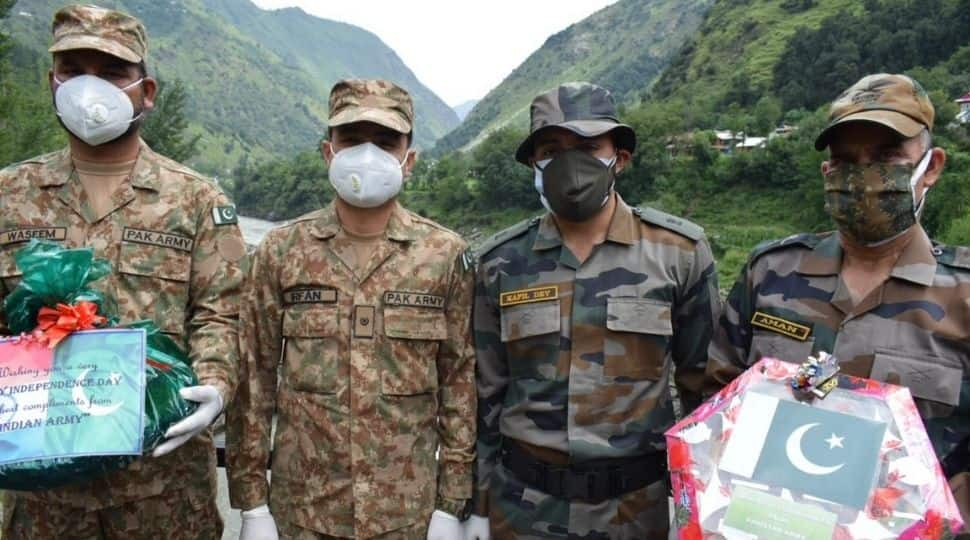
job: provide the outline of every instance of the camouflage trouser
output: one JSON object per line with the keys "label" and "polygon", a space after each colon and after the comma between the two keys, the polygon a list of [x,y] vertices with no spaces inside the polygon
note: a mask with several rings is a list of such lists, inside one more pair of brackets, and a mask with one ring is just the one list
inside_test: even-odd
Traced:
{"label": "camouflage trouser", "polygon": [[214,496],[187,496],[186,490],[177,490],[172,492],[89,513],[82,508],[51,506],[21,497],[16,498],[14,513],[9,527],[3,534],[3,540],[158,540],[220,540],[222,535],[223,525]]}
{"label": "camouflage trouser", "polygon": [[500,465],[495,469],[489,491],[489,515],[492,537],[496,540],[569,539],[605,540],[666,540],[668,536],[668,504],[666,483],[662,480],[639,490],[628,493],[617,499],[611,499],[595,504],[576,502],[556,498],[526,486]]}
{"label": "camouflage trouser", "polygon": [[[277,526],[280,540],[337,540],[339,537],[330,536],[297,526],[290,523],[282,522],[277,522]],[[409,526],[382,534],[374,538],[374,540],[426,540],[427,534],[427,523]]]}

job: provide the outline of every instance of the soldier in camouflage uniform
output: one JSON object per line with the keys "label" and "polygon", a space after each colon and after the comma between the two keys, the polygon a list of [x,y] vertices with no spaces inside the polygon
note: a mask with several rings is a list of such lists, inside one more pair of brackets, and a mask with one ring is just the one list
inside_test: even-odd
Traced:
{"label": "soldier in camouflage uniform", "polygon": [[[138,461],[125,470],[95,480],[45,491],[17,493],[15,512],[3,538],[70,539],[132,538],[219,539],[223,528],[216,504],[215,454],[210,434],[205,428],[229,400],[236,382],[238,297],[244,275],[238,264],[246,252],[232,205],[219,188],[190,169],[153,152],[138,136],[141,113],[151,108],[156,83],[145,75],[146,36],[142,23],[125,14],[89,6],[68,6],[54,15],[51,82],[59,115],[69,132],[69,148],[20,163],[0,171],[0,298],[10,293],[21,278],[13,254],[33,237],[61,243],[66,247],[86,246],[112,263],[112,274],[94,284],[116,302],[122,323],[150,319],[187,350],[202,386],[182,390],[185,397],[203,402],[198,411],[168,432],[170,439],[151,456]],[[122,119],[119,136],[103,142],[93,141],[92,134],[100,129],[99,115],[112,106],[139,114]],[[91,131],[85,131],[68,108],[84,107]],[[74,93],[79,86],[88,93]]]}
{"label": "soldier in camouflage uniform", "polygon": [[664,434],[676,416],[670,386],[673,377],[685,406],[697,405],[704,387],[706,351],[720,305],[712,254],[700,226],[649,208],[631,208],[612,190],[615,177],[629,162],[636,143],[633,129],[618,122],[612,97],[605,89],[588,83],[568,83],[535,98],[531,107],[531,133],[518,149],[516,160],[536,169],[536,187],[550,212],[501,232],[482,247],[477,273],[474,321],[479,401],[478,463],[473,515],[466,525],[467,539],[603,538],[641,540],[667,537],[668,525]]}
{"label": "soldier in camouflage uniform", "polygon": [[[396,200],[403,176],[412,168],[416,154],[409,150],[413,119],[412,101],[407,92],[388,81],[350,80],[336,83],[330,95],[330,139],[321,145],[337,195],[333,203],[269,233],[256,251],[241,317],[242,383],[227,426],[231,504],[244,510],[242,540],[275,538],[277,527],[281,537],[299,539],[340,538],[423,539],[447,540],[461,535],[458,518],[470,497],[475,435],[474,351],[471,343],[470,318],[473,289],[472,261],[463,242],[454,232],[404,209]],[[274,410],[277,414],[271,484],[266,475]]]}
{"label": "soldier in camouflage uniform", "polygon": [[829,160],[823,163],[826,208],[839,230],[820,234],[801,234],[757,246],[735,283],[710,350],[709,370],[724,384],[765,355],[799,363],[820,350],[836,355],[844,373],[909,386],[937,453],[951,478],[966,469],[966,448],[970,431],[970,294],[970,248],[944,245],[931,241],[918,221],[928,191],[939,179],[946,157],[943,149],[932,147],[930,135],[935,113],[928,96],[918,83],[907,76],[879,74],[866,76],[839,96],[830,106],[830,125],[817,137],[816,149],[829,149]]}

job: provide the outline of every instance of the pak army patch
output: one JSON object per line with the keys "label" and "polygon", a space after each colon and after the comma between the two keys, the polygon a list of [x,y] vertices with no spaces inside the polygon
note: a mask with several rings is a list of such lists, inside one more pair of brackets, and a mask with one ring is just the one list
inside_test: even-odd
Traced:
{"label": "pak army patch", "polygon": [[177,234],[125,227],[123,231],[123,241],[143,244],[175,249],[186,252],[191,252],[195,241],[191,238]]}
{"label": "pak army patch", "polygon": [[445,297],[437,295],[410,292],[388,291],[384,293],[383,301],[385,306],[398,306],[421,307],[444,309]]}
{"label": "pak army patch", "polygon": [[751,322],[752,325],[765,329],[802,341],[808,340],[812,328],[758,311],[753,316]]}
{"label": "pak army patch", "polygon": [[517,305],[558,299],[558,286],[550,286],[524,289],[506,292],[502,293],[500,297],[500,307],[504,307]]}
{"label": "pak army patch", "polygon": [[238,224],[238,217],[235,205],[229,205],[227,206],[219,206],[212,208],[213,223],[217,226],[223,225]]}

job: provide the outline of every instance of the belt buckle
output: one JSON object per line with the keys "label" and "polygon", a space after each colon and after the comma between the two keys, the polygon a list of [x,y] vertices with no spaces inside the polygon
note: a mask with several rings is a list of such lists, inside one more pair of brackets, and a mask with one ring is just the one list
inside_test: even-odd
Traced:
{"label": "belt buckle", "polygon": [[595,472],[587,471],[579,473],[568,474],[565,489],[566,498],[587,501],[591,500],[595,489],[596,476]]}
{"label": "belt buckle", "polygon": [[616,466],[608,468],[607,475],[607,488],[609,498],[615,497],[625,492],[626,484],[622,469]]}

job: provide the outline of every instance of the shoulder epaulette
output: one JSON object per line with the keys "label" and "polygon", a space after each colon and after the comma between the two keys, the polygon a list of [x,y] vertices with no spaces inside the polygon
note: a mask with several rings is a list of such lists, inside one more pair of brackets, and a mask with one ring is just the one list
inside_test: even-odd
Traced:
{"label": "shoulder epaulette", "polygon": [[63,150],[59,150],[29,158],[19,162],[12,163],[6,166],[0,168],[5,171],[12,170],[23,165],[32,164],[44,164],[49,162],[57,157],[65,151]]}
{"label": "shoulder epaulette", "polygon": [[193,169],[186,165],[160,154],[155,153],[152,157],[158,165],[173,173],[179,174],[211,184],[216,184],[213,179]]}
{"label": "shoulder epaulette", "polygon": [[429,227],[456,237],[460,238],[460,235],[455,231],[427,217],[421,215],[416,212],[406,209],[405,210],[410,216],[413,221],[429,226]]}
{"label": "shoulder epaulette", "polygon": [[748,261],[753,263],[758,258],[767,253],[791,246],[801,246],[810,249],[814,249],[824,236],[812,233],[797,233],[781,239],[769,240],[760,243],[752,250]]}
{"label": "shoulder epaulette", "polygon": [[540,217],[537,216],[524,220],[493,235],[473,249],[478,257],[480,257],[507,241],[523,234],[531,228],[539,223]]}
{"label": "shoulder epaulette", "polygon": [[699,241],[705,237],[704,228],[685,219],[648,207],[634,207],[632,210],[635,215],[645,222],[665,228],[695,241]]}
{"label": "shoulder epaulette", "polygon": [[327,207],[322,208],[318,208],[286,221],[278,227],[289,227],[304,222],[316,220],[327,214]]}
{"label": "shoulder epaulette", "polygon": [[933,253],[939,263],[947,266],[970,270],[970,247],[960,246],[950,246],[934,243]]}

